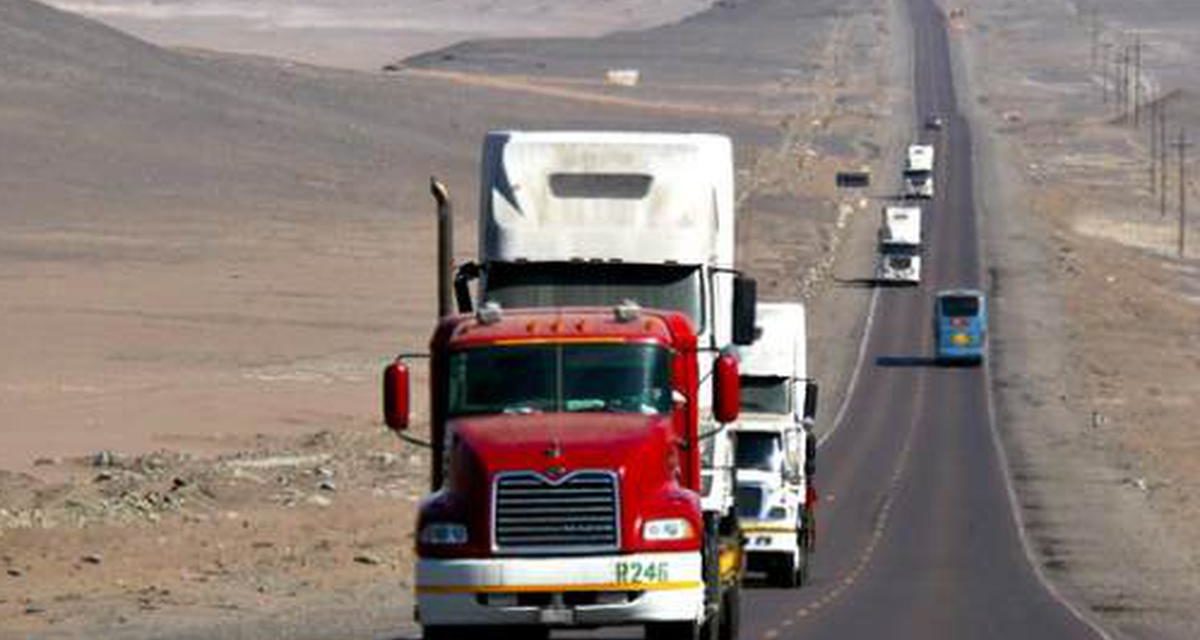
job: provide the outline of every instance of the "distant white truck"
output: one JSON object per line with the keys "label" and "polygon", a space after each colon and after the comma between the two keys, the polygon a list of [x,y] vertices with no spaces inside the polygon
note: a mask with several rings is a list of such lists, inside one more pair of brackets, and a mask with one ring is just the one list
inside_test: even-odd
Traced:
{"label": "distant white truck", "polygon": [[921,275],[921,254],[922,250],[921,227],[921,208],[913,206],[888,206],[883,209],[882,220],[878,235],[878,248],[876,278],[877,282],[890,283],[919,284]]}
{"label": "distant white truck", "polygon": [[737,471],[737,501],[741,528],[747,540],[747,569],[765,573],[772,585],[793,588],[807,581],[809,557],[815,538],[815,492],[812,479],[815,472],[816,442],[812,430],[816,414],[817,385],[807,378],[805,309],[800,303],[759,303],[755,319],[761,332],[754,345],[739,348],[741,378],[742,414],[735,428],[735,464]]}
{"label": "distant white truck", "polygon": [[908,147],[903,179],[904,197],[909,198],[917,198],[930,199],[934,197],[934,146],[917,144]]}

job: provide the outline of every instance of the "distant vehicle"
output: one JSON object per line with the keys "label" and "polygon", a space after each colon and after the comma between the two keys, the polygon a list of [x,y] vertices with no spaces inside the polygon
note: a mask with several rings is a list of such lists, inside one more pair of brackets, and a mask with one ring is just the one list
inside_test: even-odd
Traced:
{"label": "distant vehicle", "polygon": [[939,362],[954,363],[981,363],[984,359],[987,347],[987,306],[984,294],[977,290],[965,289],[942,291],[937,294],[934,313],[936,354]]}
{"label": "distant vehicle", "polygon": [[756,315],[761,334],[754,344],[737,350],[740,357],[742,416],[734,426],[739,523],[747,541],[746,554],[748,571],[765,572],[768,581],[775,587],[792,588],[806,583],[810,556],[815,544],[815,490],[813,484],[817,446],[813,432],[818,392],[816,383],[807,379],[805,309],[801,303],[759,303]]}
{"label": "distant vehicle", "polygon": [[934,197],[933,175],[934,171],[934,147],[930,145],[909,145],[903,177],[904,194],[905,198],[919,198],[930,199]]}
{"label": "distant vehicle", "polygon": [[935,114],[928,116],[925,123],[926,129],[934,131],[938,131],[942,130],[945,124],[943,118],[939,115]]}
{"label": "distant vehicle", "polygon": [[876,281],[882,283],[919,284],[921,275],[921,253],[922,249],[921,228],[921,209],[915,206],[903,207],[890,206],[883,209],[882,221],[878,235],[878,250],[876,270]]}

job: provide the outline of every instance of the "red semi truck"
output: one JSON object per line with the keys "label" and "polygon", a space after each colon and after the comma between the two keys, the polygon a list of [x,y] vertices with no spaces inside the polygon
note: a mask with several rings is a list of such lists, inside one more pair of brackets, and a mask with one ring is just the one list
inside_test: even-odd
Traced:
{"label": "red semi truck", "polygon": [[[743,563],[739,531],[728,531],[701,509],[700,387],[697,335],[688,317],[679,312],[644,310],[629,302],[618,307],[503,310],[491,303],[475,313],[443,317],[430,343],[432,492],[420,505],[417,528],[416,613],[427,638],[496,637],[502,624],[505,637],[545,637],[551,629],[644,624],[649,639],[737,638],[738,595]],[[702,351],[699,355],[713,360],[712,411],[722,424],[736,420],[739,409],[738,363],[733,355]],[[397,359],[384,373],[384,420],[398,434],[409,427],[410,372],[403,359]]]}

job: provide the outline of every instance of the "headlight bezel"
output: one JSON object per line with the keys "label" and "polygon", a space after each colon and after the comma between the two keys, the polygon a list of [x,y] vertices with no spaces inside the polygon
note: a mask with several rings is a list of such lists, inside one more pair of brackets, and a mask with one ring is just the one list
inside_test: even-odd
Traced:
{"label": "headlight bezel", "polygon": [[442,547],[453,546],[460,546],[468,544],[470,536],[466,525],[458,522],[439,521],[429,523],[423,526],[418,536],[418,542],[423,545]]}

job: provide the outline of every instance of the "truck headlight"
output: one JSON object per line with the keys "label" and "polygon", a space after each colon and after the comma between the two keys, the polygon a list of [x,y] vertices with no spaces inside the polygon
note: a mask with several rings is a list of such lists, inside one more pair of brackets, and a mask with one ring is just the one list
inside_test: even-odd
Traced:
{"label": "truck headlight", "polygon": [[433,545],[459,545],[466,544],[468,540],[467,528],[463,525],[458,523],[434,522],[423,527],[419,534],[419,543]]}
{"label": "truck headlight", "polygon": [[781,520],[787,518],[787,509],[783,506],[774,506],[769,509],[766,517],[770,520]]}
{"label": "truck headlight", "polygon": [[643,538],[648,541],[667,541],[688,539],[693,536],[692,527],[686,519],[680,518],[653,519],[644,523],[642,531]]}

